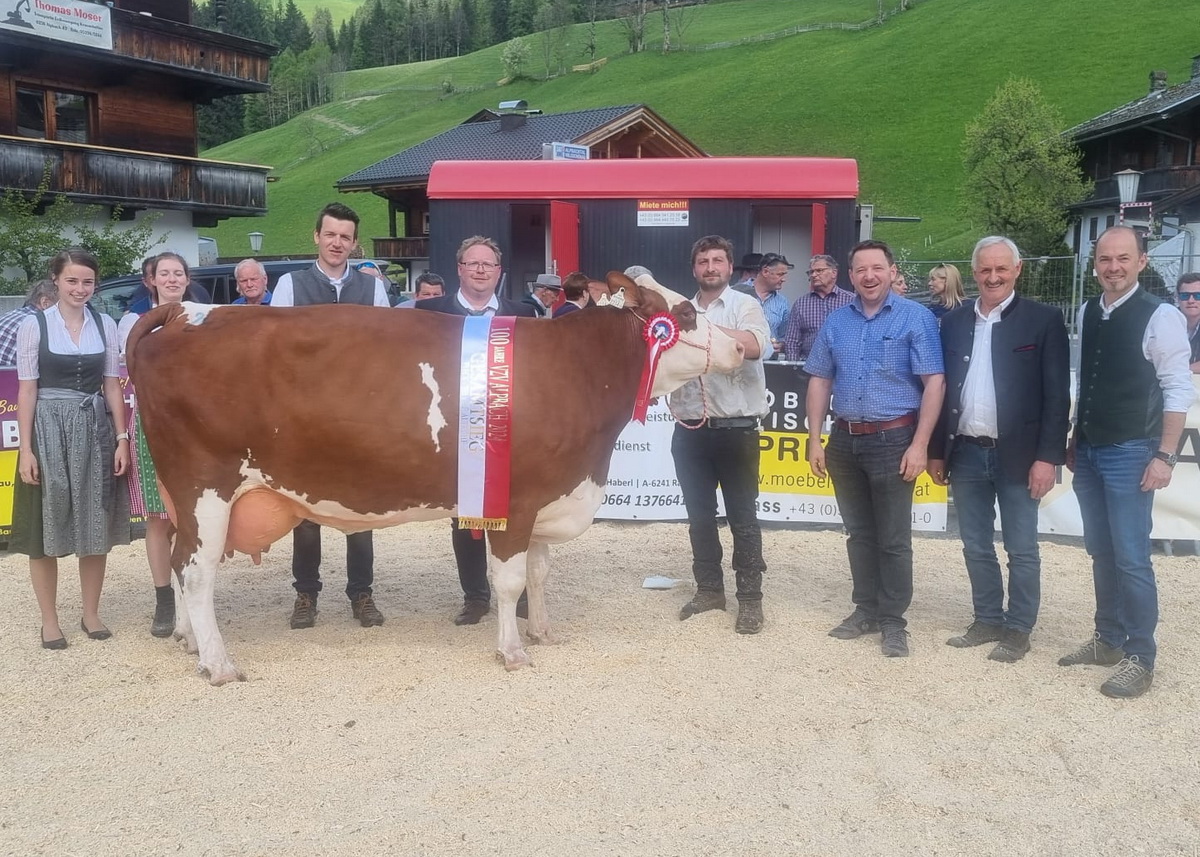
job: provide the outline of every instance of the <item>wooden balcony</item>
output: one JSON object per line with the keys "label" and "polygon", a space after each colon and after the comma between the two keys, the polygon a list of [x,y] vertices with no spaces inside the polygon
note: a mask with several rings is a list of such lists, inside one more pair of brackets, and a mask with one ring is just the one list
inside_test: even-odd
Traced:
{"label": "wooden balcony", "polygon": [[58,61],[68,63],[86,62],[98,73],[111,77],[113,67],[123,67],[135,72],[153,71],[187,79],[192,82],[191,91],[198,101],[232,94],[268,91],[269,59],[279,51],[276,47],[240,37],[117,8],[111,10],[113,47],[111,51],[49,39],[9,29],[0,29],[0,53],[6,46],[11,49],[12,60],[5,60],[15,68],[35,68],[44,55],[52,53]]}
{"label": "wooden balcony", "polygon": [[[1200,184],[1200,166],[1178,166],[1143,171],[1138,190],[1138,200],[1154,202],[1182,190],[1187,190]],[[1116,178],[1110,177],[1096,182],[1092,196],[1072,207],[1083,208],[1119,204],[1119,197]]]}
{"label": "wooden balcony", "polygon": [[269,167],[233,163],[0,135],[0,187],[32,192],[37,190],[47,164],[49,168],[49,193],[64,195],[73,202],[118,205],[129,209],[168,208],[193,211],[198,221],[266,213],[266,180]]}
{"label": "wooden balcony", "polygon": [[373,258],[399,261],[429,258],[429,239],[425,237],[387,237],[373,239]]}

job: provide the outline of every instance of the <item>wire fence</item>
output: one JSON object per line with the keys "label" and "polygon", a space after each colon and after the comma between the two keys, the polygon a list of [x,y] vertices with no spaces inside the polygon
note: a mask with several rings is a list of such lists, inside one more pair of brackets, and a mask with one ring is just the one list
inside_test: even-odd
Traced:
{"label": "wire fence", "polygon": [[[1077,311],[1087,284],[1080,282],[1080,267],[1078,259],[1072,256],[1025,258],[1016,289],[1024,296],[1057,307],[1062,311],[1070,329],[1074,330]],[[933,268],[943,265],[953,265],[961,275],[966,296],[971,299],[979,294],[972,275],[970,260],[920,260],[898,259],[897,266],[905,276],[908,287],[907,297],[928,304],[934,300],[928,286],[929,274]]]}

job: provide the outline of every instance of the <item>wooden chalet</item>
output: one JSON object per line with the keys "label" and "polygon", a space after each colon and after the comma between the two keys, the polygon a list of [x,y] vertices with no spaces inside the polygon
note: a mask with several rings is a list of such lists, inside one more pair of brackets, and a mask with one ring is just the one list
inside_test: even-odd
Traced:
{"label": "wooden chalet", "polygon": [[[1148,94],[1069,129],[1067,133],[1083,151],[1083,171],[1096,183],[1092,196],[1072,207],[1076,223],[1067,241],[1081,258],[1086,260],[1097,237],[1107,227],[1123,222],[1167,239],[1180,234],[1186,255],[1196,253],[1186,224],[1200,222],[1200,56],[1194,57],[1189,80],[1169,86],[1165,71],[1150,72]],[[1136,188],[1135,198],[1123,204],[1119,189],[1121,177]]]}
{"label": "wooden chalet", "polygon": [[335,185],[340,192],[368,191],[389,200],[389,237],[374,239],[373,257],[406,264],[412,274],[427,268],[430,255],[428,186],[431,169],[436,161],[529,161],[542,159],[544,144],[563,143],[589,147],[591,159],[664,158],[704,158],[707,154],[648,107],[636,104],[549,114],[527,110],[522,101],[517,109],[482,110],[454,128],[339,180]]}
{"label": "wooden chalet", "polygon": [[[142,211],[160,211],[172,234],[171,248],[194,258],[197,228],[211,227],[223,218],[265,214],[267,167],[198,158],[196,105],[227,95],[268,91],[269,62],[277,48],[226,33],[192,26],[190,0],[115,0],[102,4],[71,0],[37,0],[0,15],[0,189],[36,190],[48,168],[49,191],[77,202],[121,207],[125,218]],[[224,2],[218,0],[218,21],[224,22]]]}

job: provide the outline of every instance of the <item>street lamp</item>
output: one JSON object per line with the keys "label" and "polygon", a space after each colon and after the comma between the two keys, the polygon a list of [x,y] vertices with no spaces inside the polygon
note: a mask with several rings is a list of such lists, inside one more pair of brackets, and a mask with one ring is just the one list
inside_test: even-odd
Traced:
{"label": "street lamp", "polygon": [[264,235],[262,232],[255,231],[248,234],[251,249],[253,253],[257,254],[261,251]]}
{"label": "street lamp", "polygon": [[1139,171],[1127,168],[1114,174],[1118,188],[1119,202],[1123,205],[1136,202],[1142,173]]}

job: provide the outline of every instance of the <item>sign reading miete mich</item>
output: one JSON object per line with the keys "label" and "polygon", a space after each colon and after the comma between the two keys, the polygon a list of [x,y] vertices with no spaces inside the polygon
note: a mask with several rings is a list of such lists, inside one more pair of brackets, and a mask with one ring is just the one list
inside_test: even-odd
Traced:
{"label": "sign reading miete mich", "polygon": [[75,0],[0,0],[0,27],[10,30],[101,49],[112,50],[111,10],[107,6]]}

